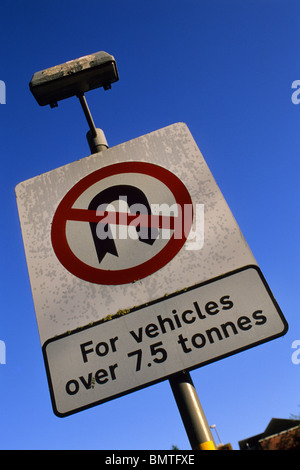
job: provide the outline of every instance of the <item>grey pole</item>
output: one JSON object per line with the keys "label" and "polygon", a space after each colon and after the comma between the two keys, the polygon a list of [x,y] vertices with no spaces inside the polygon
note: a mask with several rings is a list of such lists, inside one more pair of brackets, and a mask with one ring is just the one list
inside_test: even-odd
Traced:
{"label": "grey pole", "polygon": [[191,377],[188,371],[183,371],[170,377],[169,381],[185,428],[192,448],[194,450],[216,450],[216,448],[210,428],[208,424],[200,402]]}
{"label": "grey pole", "polygon": [[223,443],[220,438],[220,436],[217,429],[216,425],[214,424],[215,425],[210,425],[210,426],[211,429],[215,429],[217,435],[219,440],[219,444],[222,445],[223,445]]}
{"label": "grey pole", "polygon": [[91,114],[84,94],[79,94],[78,97],[86,118],[89,125],[90,129],[87,134],[87,138],[91,152],[91,153],[95,153],[100,152],[108,148],[108,145],[104,133],[102,129],[96,128]]}

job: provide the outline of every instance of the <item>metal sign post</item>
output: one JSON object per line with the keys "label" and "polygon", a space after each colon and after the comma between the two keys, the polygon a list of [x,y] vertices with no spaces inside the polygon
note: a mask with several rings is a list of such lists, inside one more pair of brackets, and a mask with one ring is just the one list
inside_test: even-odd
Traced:
{"label": "metal sign post", "polygon": [[[80,70],[85,69],[87,74],[93,73],[94,63],[98,62],[98,69],[95,74],[100,77],[98,85],[104,85],[105,89],[110,88],[111,82],[118,80],[118,75],[114,58],[103,53],[98,53],[96,55],[78,60],[74,63],[61,64],[59,72],[62,80],[68,80],[68,75],[72,77],[72,81],[66,84],[71,88],[68,95],[76,93],[81,105],[90,128],[87,137],[91,152],[96,153],[108,148],[104,133],[101,129],[96,128],[85,98],[84,93],[93,87],[89,85],[84,89],[80,79],[77,83],[76,76],[76,68],[80,62]],[[212,436],[189,372],[184,371],[174,375],[169,379],[172,390],[190,442],[192,449],[199,450],[215,450],[215,447]],[[49,103],[51,107],[55,107],[57,104],[56,100],[65,98],[65,96],[60,96],[61,83],[55,84],[57,70],[50,69],[50,79],[44,82],[38,74],[37,80],[31,82],[31,89],[34,94],[42,88],[42,96],[47,104]],[[102,76],[102,67],[108,62],[111,68],[109,71],[109,78],[105,74],[105,80]],[[51,98],[47,88],[42,87],[52,86],[51,90]]]}
{"label": "metal sign post", "polygon": [[184,371],[172,376],[169,380],[180,414],[190,442],[191,448],[194,450],[216,450],[216,448],[210,428],[207,421],[193,383],[190,375],[188,371]]}

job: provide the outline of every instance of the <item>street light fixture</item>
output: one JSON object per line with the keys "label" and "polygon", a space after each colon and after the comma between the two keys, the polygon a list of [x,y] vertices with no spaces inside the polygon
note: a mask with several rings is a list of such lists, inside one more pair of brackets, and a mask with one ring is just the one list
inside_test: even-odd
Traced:
{"label": "street light fixture", "polygon": [[115,60],[113,56],[103,51],[101,51],[37,72],[33,76],[29,85],[31,92],[40,106],[44,106],[49,104],[51,108],[58,107],[58,101],[74,96],[78,97],[90,128],[87,137],[92,154],[108,147],[103,131],[96,128],[87,104],[84,94],[88,91],[101,87],[107,90],[111,88],[111,84],[119,80],[118,72]]}

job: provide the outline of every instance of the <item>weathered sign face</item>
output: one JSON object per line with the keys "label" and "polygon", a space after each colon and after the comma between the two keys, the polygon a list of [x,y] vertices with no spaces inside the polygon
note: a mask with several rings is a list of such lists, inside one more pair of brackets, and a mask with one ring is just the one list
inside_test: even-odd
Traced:
{"label": "weathered sign face", "polygon": [[19,184],[16,191],[23,237],[39,330],[44,354],[54,410],[61,417],[155,382],[181,370],[193,368],[284,334],[286,323],[231,212],[187,127],[179,123],[133,140],[36,177]]}

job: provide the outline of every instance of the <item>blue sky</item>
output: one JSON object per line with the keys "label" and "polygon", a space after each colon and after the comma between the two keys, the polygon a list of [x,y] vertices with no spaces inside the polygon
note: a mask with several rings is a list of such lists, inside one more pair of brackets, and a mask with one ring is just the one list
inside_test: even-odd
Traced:
{"label": "blue sky", "polygon": [[292,343],[300,338],[299,307],[299,144],[300,106],[292,103],[292,81],[300,79],[299,44],[299,2],[291,0],[147,0],[77,1],[55,0],[51,2],[3,0],[1,4],[0,79],[6,83],[6,104],[0,105],[2,223],[1,228],[1,286],[0,339],[6,344],[6,364],[0,364],[0,449],[170,449],[173,443],[181,449],[190,449],[189,443],[168,381],[150,387],[63,419],[56,417],[52,411],[33,304],[14,192],[15,187],[19,182],[87,156],[89,151],[85,136],[87,125],[76,97],[62,102],[57,108],[39,107],[29,91],[28,84],[34,72],[101,50],[109,52],[116,58],[120,79],[108,93],[100,89],[90,92],[87,97],[96,125],[104,130],[110,147],[179,121],[187,124],[228,203],[267,281],[289,324],[289,332],[281,338],[193,371],[192,376],[209,424],[216,424],[222,440],[238,448],[238,441],[263,431],[272,417],[283,418],[300,413],[300,366],[292,362]]}

